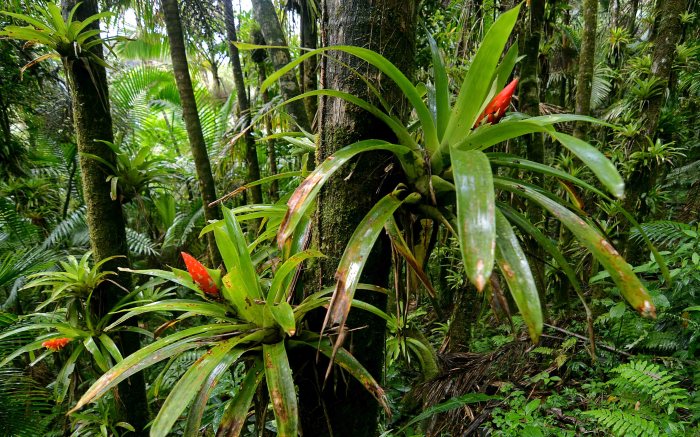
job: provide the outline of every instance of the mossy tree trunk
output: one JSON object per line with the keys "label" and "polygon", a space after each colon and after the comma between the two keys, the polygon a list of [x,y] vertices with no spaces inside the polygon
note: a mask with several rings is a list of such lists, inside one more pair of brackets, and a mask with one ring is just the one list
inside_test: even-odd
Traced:
{"label": "mossy tree trunk", "polygon": [[[318,28],[317,17],[315,13],[315,8],[311,5],[317,0],[305,0],[301,2],[300,24],[301,44],[303,48],[313,49],[317,48]],[[300,64],[301,90],[303,93],[317,89],[317,57],[311,57]],[[318,107],[318,97],[308,97],[304,102],[309,120],[313,123]]]}
{"label": "mossy tree trunk", "polygon": [[[263,35],[267,45],[281,47],[287,45],[283,30],[280,23],[273,4],[271,0],[252,0],[253,11],[255,19],[259,24]],[[303,101],[294,101],[285,106],[287,113],[292,117],[299,127],[309,132],[311,131],[311,124],[307,115]],[[296,76],[292,70],[279,79],[279,84],[282,95],[286,101],[300,94],[300,87]],[[272,63],[275,69],[280,69],[291,61],[290,54],[288,49],[275,48],[269,50]]]}
{"label": "mossy tree trunk", "polygon": [[[382,153],[366,153],[340,170],[325,186],[319,195],[314,231],[315,246],[327,256],[319,264],[315,286],[332,286],[335,282],[335,273],[340,259],[351,235],[363,217],[380,198],[395,187],[397,178],[384,172],[391,161],[390,157]],[[398,0],[327,0],[322,11],[322,45],[355,45],[369,48],[381,53],[409,75],[414,65],[416,19],[419,2]],[[334,372],[322,392],[321,388],[325,365],[315,366],[313,360],[299,379],[301,418],[303,435],[320,436],[376,436],[379,413],[378,404],[361,385]],[[342,100],[324,97],[320,99],[319,118],[319,140],[316,159],[320,162],[336,151],[356,141],[371,138],[396,140],[386,126],[366,112]],[[379,318],[351,310],[348,327],[361,329],[348,335],[345,345],[380,382],[384,363],[385,323]],[[350,93],[364,99],[372,99],[364,82],[340,63],[322,57],[321,64],[322,87]],[[384,97],[399,115],[406,117],[408,111],[400,93],[389,80],[356,58],[336,51],[333,55],[342,62],[364,73],[373,83],[378,84]],[[390,246],[380,238],[367,262],[361,281],[386,286],[391,268]],[[380,308],[386,308],[386,295],[357,293],[356,297]]]}
{"label": "mossy tree trunk", "polygon": [[[173,70],[181,102],[183,116],[194,161],[204,210],[204,216],[207,221],[220,219],[221,215],[217,207],[209,207],[209,204],[217,199],[214,180],[200,121],[191,78],[189,72],[182,25],[177,0],[161,0],[170,46]],[[221,259],[212,232],[207,234],[210,262],[215,267],[221,264]]]}
{"label": "mossy tree trunk", "polygon": [[[125,223],[121,204],[110,197],[110,184],[107,180],[108,172],[101,163],[85,154],[94,155],[109,163],[115,164],[116,158],[112,149],[102,142],[114,140],[108,88],[105,68],[86,57],[78,57],[73,53],[62,53],[72,101],[73,117],[81,174],[84,199],[87,207],[87,220],[94,262],[115,256],[118,257],[102,265],[102,269],[119,273],[109,281],[104,282],[94,291],[90,310],[99,317],[107,315],[118,301],[131,287],[131,276],[117,268],[129,268]],[[149,420],[143,373],[137,373],[118,386],[118,406],[126,412],[126,420],[138,430],[137,435],[147,435],[143,430]],[[123,331],[116,340],[125,357],[140,349],[138,334]],[[75,20],[81,20],[98,13],[97,0],[83,0],[75,15]],[[78,3],[74,0],[63,0],[63,9],[69,11]],[[96,56],[103,57],[102,45],[96,45],[91,50]],[[99,21],[90,24],[90,29],[99,29]]]}
{"label": "mossy tree trunk", "polygon": [[[246,130],[243,140],[245,145],[245,158],[247,167],[246,182],[249,183],[260,179],[260,168],[257,155],[257,150],[255,141],[250,130],[247,130],[251,122],[250,105],[250,101],[247,93],[238,50],[234,43],[238,41],[237,37],[231,0],[223,0],[224,12],[224,16],[228,45],[237,97],[239,117],[243,117],[243,123],[241,123],[241,129]],[[248,189],[252,203],[259,204],[263,203],[262,192],[260,185],[256,185]]]}
{"label": "mossy tree trunk", "polygon": [[[658,78],[661,88],[665,92],[658,93],[649,99],[642,130],[642,136],[638,141],[638,150],[648,145],[648,141],[655,141],[659,134],[659,121],[664,103],[668,94],[666,90],[671,87],[672,66],[676,55],[676,47],[683,33],[683,29],[680,15],[686,11],[687,5],[686,0],[659,0],[656,6],[658,13],[658,29],[654,43],[654,49],[652,59],[652,74]],[[624,207],[629,211],[635,211],[637,220],[641,222],[649,213],[648,205],[643,201],[642,196],[652,190],[656,183],[661,169],[653,163],[646,166],[639,166],[628,178]],[[642,256],[641,252],[642,248],[628,242],[626,249],[627,258],[631,261],[641,261]]]}
{"label": "mossy tree trunk", "polygon": [[[521,112],[534,116],[540,115],[539,58],[539,49],[543,31],[545,7],[545,0],[532,0],[528,9],[527,21],[523,24],[521,53],[525,56],[521,64],[520,89],[519,99]],[[534,267],[535,276],[542,301],[544,296],[545,288],[544,254],[540,246],[532,239],[528,239],[529,251],[532,255],[529,263]],[[544,138],[542,134],[536,133],[525,136],[526,154],[528,160],[544,164]],[[544,215],[541,208],[528,204],[528,214],[532,223],[538,223],[544,220]],[[542,180],[538,175],[533,175],[535,185],[540,185]]]}
{"label": "mossy tree trunk", "polygon": [[[579,66],[577,78],[575,114],[590,115],[591,91],[595,59],[598,0],[584,0],[582,8],[582,12],[584,20],[584,27],[579,60]],[[574,135],[579,138],[584,138],[587,131],[587,123],[580,122],[575,125]]]}

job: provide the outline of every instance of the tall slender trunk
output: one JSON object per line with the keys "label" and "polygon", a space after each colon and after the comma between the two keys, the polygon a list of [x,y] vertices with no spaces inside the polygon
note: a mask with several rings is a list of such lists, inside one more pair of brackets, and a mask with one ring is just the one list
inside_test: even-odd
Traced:
{"label": "tall slender trunk", "polygon": [[634,37],[636,30],[636,19],[638,11],[639,5],[639,0],[632,0],[630,3],[630,11],[627,20],[627,29],[630,36]]}
{"label": "tall slender trunk", "polygon": [[[319,195],[315,226],[315,244],[327,257],[319,262],[317,286],[334,285],[338,263],[353,231],[364,216],[382,195],[394,188],[395,184],[386,180],[385,169],[391,158],[383,153],[368,153],[362,155],[353,166],[346,166],[328,181]],[[325,0],[322,23],[323,46],[352,45],[365,47],[378,51],[409,75],[414,65],[415,35],[418,1],[392,0]],[[303,435],[320,436],[361,436],[377,436],[378,404],[357,381],[348,381],[334,372],[324,391],[314,372],[312,362],[300,376],[300,403]],[[319,163],[341,148],[362,139],[373,138],[395,140],[394,136],[384,124],[366,112],[342,100],[324,97],[320,100],[319,119],[320,132],[316,158]],[[408,114],[400,92],[390,82],[358,59],[344,53],[332,53],[340,62],[321,59],[322,87],[350,93],[364,99],[371,99],[366,84],[342,64],[363,72],[380,85],[382,94],[399,115],[405,118]],[[351,311],[347,326],[362,329],[349,336],[346,346],[376,378],[382,374],[384,360],[385,324],[381,319]],[[380,240],[376,244],[364,271],[362,280],[381,285],[387,283],[391,259],[388,242]],[[365,294],[358,292],[357,297],[381,308],[386,308],[386,297],[377,293]]]}
{"label": "tall slender trunk", "polygon": [[[300,25],[301,43],[302,47],[312,49],[317,48],[318,31],[317,18],[311,5],[317,0],[304,0],[301,4],[301,14]],[[301,90],[303,93],[317,89],[317,57],[311,57],[300,64]],[[318,107],[318,97],[307,97],[304,102],[309,120],[313,123]]]}
{"label": "tall slender trunk", "polygon": [[[267,140],[267,146],[268,164],[270,175],[276,175],[277,173],[276,143],[274,139]],[[270,198],[273,203],[279,201],[279,185],[277,179],[270,182],[269,193]],[[265,62],[257,62],[259,80],[261,85],[267,79]],[[267,133],[269,135],[273,133],[273,128],[271,119],[271,115],[267,115],[264,121]],[[261,94],[262,101],[266,106],[270,101],[269,92],[265,89]]]}
{"label": "tall slender trunk", "polygon": [[[524,57],[521,68],[520,89],[519,99],[521,111],[532,116],[540,115],[539,69],[539,48],[543,30],[545,6],[545,0],[531,0],[528,12],[528,20],[523,27],[523,44],[521,50]],[[533,240],[528,241],[529,250],[532,254],[531,261],[537,282],[538,289],[542,298],[544,297],[545,287],[544,254],[540,246]],[[536,133],[525,137],[526,155],[529,160],[540,163],[544,163],[544,138],[542,134]],[[528,203],[528,212],[534,224],[544,220],[542,209]],[[541,180],[540,176],[535,176],[535,184],[540,185]]]}
{"label": "tall slender trunk", "polygon": [[[84,197],[87,208],[87,220],[94,262],[115,256],[119,257],[103,263],[103,270],[119,272],[113,281],[105,281],[94,291],[90,309],[99,317],[106,316],[124,294],[123,289],[131,290],[131,276],[126,272],[118,271],[118,267],[129,267],[128,252],[123,212],[120,202],[111,199],[107,172],[98,161],[85,155],[94,155],[109,163],[115,164],[116,158],[113,150],[100,141],[114,141],[105,68],[86,57],[77,58],[74,52],[61,54],[68,79],[72,102],[73,116]],[[140,436],[149,419],[143,374],[137,373],[118,386],[118,396],[120,407],[125,409],[127,421],[138,430]],[[140,348],[138,334],[123,332],[117,340],[125,357]],[[77,10],[74,19],[81,20],[98,13],[97,0],[84,0]],[[71,10],[77,2],[73,0],[63,0],[63,10]],[[90,51],[102,58],[102,45],[96,45]],[[100,22],[94,21],[88,28],[98,30]]]}
{"label": "tall slender trunk", "polygon": [[[259,24],[265,40],[268,45],[281,47],[288,46],[274,6],[270,0],[252,0],[253,11],[255,19]],[[286,101],[300,94],[300,87],[296,75],[291,71],[279,78],[279,84],[282,95]],[[300,127],[307,131],[311,132],[311,124],[307,115],[303,102],[299,101],[295,101],[286,105],[286,110]],[[288,49],[275,48],[269,50],[270,56],[274,67],[278,70],[290,62],[290,54]]]}
{"label": "tall slender trunk", "polygon": [[[672,87],[670,81],[672,73],[672,66],[675,55],[676,46],[683,32],[680,16],[687,8],[686,0],[658,0],[656,7],[659,15],[657,18],[659,22],[658,29],[654,43],[654,50],[652,58],[652,74],[658,78],[663,89]],[[642,199],[643,195],[651,190],[656,183],[660,169],[652,163],[648,166],[641,166],[631,174],[627,183],[626,197],[624,206],[630,211],[636,211],[638,220],[642,221],[649,212],[648,206]],[[648,138],[653,142],[658,136],[659,118],[668,93],[663,92],[649,99],[642,131],[644,135],[641,139],[641,147],[645,147]],[[641,255],[639,247],[628,244],[627,251],[627,257],[631,262],[640,261]]]}
{"label": "tall slender trunk", "polygon": [[[597,22],[598,0],[584,0],[583,7],[584,26],[583,35],[579,60],[579,68],[577,77],[576,94],[576,114],[590,115],[591,90],[595,60],[595,51]],[[575,125],[574,135],[579,138],[583,138],[587,132],[587,123],[580,122]]]}
{"label": "tall slender trunk", "polygon": [[[237,37],[231,0],[224,0],[224,18],[227,36],[229,42],[228,47],[232,67],[238,105],[239,117],[243,117],[243,122],[240,127],[245,130],[244,138],[246,162],[247,166],[246,182],[249,183],[260,179],[260,168],[258,160],[256,144],[251,132],[248,128],[251,122],[250,105],[242,70],[238,50],[234,43],[237,42]],[[254,204],[259,204],[263,202],[260,184],[249,188],[250,198]]]}
{"label": "tall slender trunk", "polygon": [[[207,221],[220,219],[221,215],[217,207],[209,207],[209,204],[217,199],[212,171],[195,99],[193,87],[189,72],[183,32],[177,0],[161,0],[170,46],[171,56],[174,74],[181,102],[183,116],[194,161],[198,179],[205,217]],[[211,232],[207,234],[210,262],[215,267],[221,264],[221,258],[217,248],[213,234]]]}

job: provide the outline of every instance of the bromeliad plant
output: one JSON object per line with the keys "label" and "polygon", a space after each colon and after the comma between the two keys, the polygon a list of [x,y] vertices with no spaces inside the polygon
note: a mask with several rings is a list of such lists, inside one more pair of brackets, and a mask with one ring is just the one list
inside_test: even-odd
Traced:
{"label": "bromeliad plant", "polygon": [[[97,316],[90,308],[91,299],[95,289],[115,273],[101,270],[101,266],[115,257],[110,257],[90,265],[91,252],[87,252],[80,260],[70,255],[66,262],[60,262],[61,270],[43,272],[30,276],[31,281],[23,289],[41,288],[50,295],[37,309],[34,313],[22,319],[18,326],[0,334],[0,340],[28,332],[47,332],[38,334],[34,341],[27,344],[5,357],[0,363],[1,368],[25,353],[30,354],[32,367],[52,354],[69,348],[70,352],[58,373],[54,387],[55,400],[59,403],[65,399],[71,386],[78,381],[74,374],[78,362],[93,362],[97,370],[104,373],[115,364],[122,360],[122,356],[112,337],[119,331],[105,332],[111,316]],[[117,309],[131,298],[136,293],[130,293],[121,299],[113,309]],[[55,304],[56,308],[53,312],[47,313],[41,311]],[[46,350],[37,357],[35,353],[43,349]],[[128,329],[131,327],[121,327],[118,329]]]}
{"label": "bromeliad plant", "polygon": [[[397,85],[417,116],[415,134],[390,112],[390,107],[371,83],[367,83],[382,108],[350,94],[334,90],[317,90],[300,95],[298,99],[318,95],[341,98],[370,112],[391,128],[398,141],[366,140],[349,145],[327,158],[301,184],[291,197],[278,236],[278,245],[283,247],[306,219],[323,184],[342,166],[360,153],[381,150],[392,152],[404,172],[408,188],[400,197],[391,192],[374,206],[352,235],[337,270],[338,279],[324,325],[343,327],[367,256],[382,228],[386,228],[395,246],[420,278],[424,277],[408,248],[416,245],[404,242],[394,218],[396,211],[407,211],[421,219],[431,220],[434,226],[444,226],[458,237],[467,278],[480,292],[489,285],[494,267],[498,267],[528,328],[532,341],[537,341],[542,329],[541,303],[530,267],[512,224],[531,235],[557,262],[581,297],[579,280],[562,254],[528,219],[504,202],[498,201],[501,192],[521,197],[542,208],[561,221],[610,274],[627,301],[644,316],[654,316],[655,310],[651,298],[628,264],[579,209],[541,187],[495,173],[492,166],[506,167],[542,174],[587,190],[607,200],[613,200],[598,189],[576,177],[544,164],[525,160],[512,155],[486,152],[493,145],[527,134],[540,133],[548,135],[560,143],[588,167],[612,196],[622,198],[625,185],[614,165],[598,150],[584,141],[553,129],[556,123],[576,121],[604,124],[590,117],[575,115],[551,115],[532,117],[515,113],[504,117],[517,81],[503,89],[517,61],[518,46],[513,45],[500,60],[518,15],[519,6],[501,15],[491,27],[473,59],[457,96],[451,101],[447,74],[437,47],[431,38],[434,90],[427,104],[419,88],[411,83],[399,69],[378,53],[360,47],[336,46],[310,51],[270,76],[263,85],[263,89],[306,59],[333,50],[348,52],[374,66]],[[652,248],[659,261],[661,256]]]}
{"label": "bromeliad plant", "polygon": [[74,20],[75,12],[82,3],[77,3],[69,13],[67,19],[63,18],[60,7],[52,2],[47,2],[45,7],[38,4],[34,6],[35,16],[4,11],[0,13],[29,24],[25,26],[7,26],[0,32],[0,36],[21,40],[43,45],[51,50],[51,52],[40,56],[28,63],[22,68],[21,72],[40,62],[54,58],[65,58],[69,59],[85,57],[103,66],[108,67],[104,60],[93,53],[90,49],[100,44],[105,44],[107,40],[99,37],[100,30],[88,27],[95,21],[112,16],[111,12],[105,12],[93,15],[82,21]]}
{"label": "bromeliad plant", "polygon": [[[290,348],[307,347],[312,354],[317,349],[360,381],[388,410],[382,389],[370,374],[345,350],[334,351],[331,343],[310,332],[299,332],[305,313],[328,304],[332,288],[310,295],[294,307],[290,304],[297,268],[307,259],[323,256],[316,250],[299,250],[303,246],[304,232],[293,238],[283,252],[283,259],[269,277],[263,277],[273,263],[264,263],[265,257],[251,254],[257,243],[248,244],[239,225],[240,220],[257,219],[264,215],[272,222],[277,212],[251,211],[250,206],[235,210],[224,209],[224,219],[205,228],[202,233],[213,232],[225,266],[225,273],[207,268],[190,255],[182,253],[188,271],[140,270],[132,272],[168,279],[197,293],[200,299],[169,299],[129,308],[126,313],[106,328],[107,332],[117,328],[126,320],[138,315],[156,312],[181,312],[173,324],[197,316],[207,318],[209,322],[184,329],[159,339],[117,363],[90,387],[72,410],[76,411],[99,398],[129,376],[152,365],[191,350],[202,351],[201,356],[184,374],[172,389],[152,424],[150,432],[152,436],[165,436],[190,403],[184,435],[196,435],[211,391],[224,373],[235,363],[246,361],[247,372],[239,391],[227,407],[217,435],[238,436],[246,422],[247,414],[258,386],[265,380],[275,415],[278,434],[282,436],[297,436],[298,409],[294,382],[287,353]],[[376,287],[361,285],[361,288],[382,291]],[[235,212],[243,212],[238,218]]]}

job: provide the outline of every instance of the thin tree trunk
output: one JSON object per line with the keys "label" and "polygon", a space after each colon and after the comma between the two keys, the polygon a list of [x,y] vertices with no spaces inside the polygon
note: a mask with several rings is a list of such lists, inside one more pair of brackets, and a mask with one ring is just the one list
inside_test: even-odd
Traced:
{"label": "thin tree trunk", "polygon": [[[576,114],[590,115],[591,91],[595,59],[595,51],[597,20],[598,0],[584,0],[583,6],[584,28],[580,54],[579,59],[579,68],[577,77],[576,94]],[[587,132],[587,123],[580,122],[575,125],[574,135],[579,138],[583,138]]]}
{"label": "thin tree trunk", "polygon": [[[271,139],[267,141],[268,164],[270,175],[277,175],[277,162],[275,144],[275,140]],[[272,202],[274,203],[279,200],[279,188],[277,179],[270,182],[269,191],[269,195]],[[258,62],[257,64],[260,83],[261,84],[267,79],[265,62]],[[264,122],[268,136],[273,133],[273,128],[270,115],[266,115]],[[266,106],[270,101],[269,92],[265,89],[261,94],[262,101]]]}
{"label": "thin tree trunk", "polygon": [[639,5],[639,0],[632,0],[630,3],[630,12],[628,16],[627,27],[628,32],[631,37],[634,37],[636,30],[636,19],[638,11]]}
{"label": "thin tree trunk", "polygon": [[[652,74],[658,78],[664,91],[649,99],[642,131],[644,135],[640,140],[640,148],[646,146],[647,137],[653,142],[658,136],[659,118],[666,99],[666,89],[671,87],[670,81],[672,73],[672,66],[675,55],[676,46],[683,32],[680,16],[686,9],[687,5],[686,0],[659,0],[657,5],[659,25],[652,58]],[[642,199],[643,195],[651,190],[656,183],[660,169],[652,163],[648,166],[641,166],[631,174],[627,183],[626,197],[624,206],[629,211],[635,211],[637,220],[642,221],[649,212],[647,205]],[[628,242],[626,249],[627,258],[632,262],[641,260],[641,248]]]}
{"label": "thin tree trunk", "polygon": [[[528,14],[528,19],[523,28],[524,37],[523,38],[522,53],[525,57],[521,67],[520,90],[519,98],[521,111],[532,116],[540,115],[540,97],[538,78],[539,80],[539,47],[543,29],[545,5],[545,0],[531,0]],[[529,239],[528,244],[531,255],[530,264],[534,267],[534,271],[540,296],[543,302],[545,289],[544,252],[534,239]],[[542,134],[536,133],[525,137],[526,155],[529,160],[540,163],[544,163],[544,138]],[[528,212],[533,223],[541,222],[544,218],[542,209],[528,203]],[[542,179],[538,176],[534,176],[534,184],[539,185]]]}
{"label": "thin tree trunk", "polygon": [[[312,49],[317,48],[318,30],[317,19],[311,5],[316,0],[304,0],[301,4],[301,16],[300,23],[301,43],[302,47]],[[317,89],[317,57],[311,57],[300,64],[301,87],[302,93],[315,90]],[[313,123],[318,107],[318,97],[307,97],[304,102],[309,120]]]}
{"label": "thin tree trunk", "polygon": [[[177,0],[161,0],[170,46],[173,69],[182,107],[183,116],[194,161],[206,220],[219,220],[221,215],[217,207],[209,207],[209,204],[217,199],[212,171],[195,99],[193,87],[189,72],[182,27]],[[221,265],[221,258],[215,242],[214,236],[211,232],[207,234],[210,262],[215,267]]]}
{"label": "thin tree trunk", "polygon": [[[327,257],[319,262],[317,286],[334,285],[336,268],[351,235],[360,221],[381,196],[395,187],[396,179],[388,182],[385,170],[391,158],[383,153],[367,153],[358,158],[354,164],[343,168],[327,182],[319,195],[315,227],[315,245]],[[408,75],[414,67],[415,31],[418,2],[399,0],[326,0],[323,13],[323,45],[356,45],[379,51]],[[369,393],[358,383],[334,372],[324,391],[316,378],[313,362],[309,364],[299,378],[301,419],[303,434],[311,436],[349,436],[360,437],[377,435],[378,405]],[[320,132],[316,158],[319,163],[341,148],[362,139],[373,138],[395,140],[394,136],[384,124],[366,112],[342,100],[323,97],[320,102],[319,119]],[[385,324],[381,319],[351,310],[348,327],[362,329],[349,335],[345,345],[362,364],[378,379],[382,373],[384,360]],[[371,100],[366,84],[340,63],[323,58],[321,62],[322,68],[323,88],[338,90]],[[382,86],[382,94],[400,116],[406,117],[408,112],[399,91],[365,63],[344,53],[333,53],[340,61],[367,74],[374,82]],[[391,258],[387,242],[379,239],[366,265],[362,280],[381,285],[387,283]],[[358,293],[356,297],[380,308],[386,308],[386,297],[377,293]]]}
{"label": "thin tree trunk", "polygon": [[[236,31],[231,0],[224,0],[224,17],[229,49],[238,104],[239,116],[243,118],[243,122],[241,128],[245,130],[244,139],[247,169],[246,182],[249,183],[260,179],[260,168],[258,160],[256,144],[251,132],[248,128],[251,122],[250,105],[242,70],[238,50],[234,43],[237,39]],[[262,191],[259,184],[248,189],[253,204],[260,204],[263,202],[262,195]]]}
{"label": "thin tree trunk", "polygon": [[[102,270],[118,272],[110,281],[105,281],[94,291],[90,310],[99,317],[106,316],[124,294],[123,289],[131,290],[131,278],[129,274],[118,270],[119,267],[129,267],[128,252],[124,219],[121,203],[110,198],[110,184],[107,180],[108,174],[100,162],[86,155],[95,155],[109,163],[116,163],[116,157],[113,150],[100,141],[114,141],[105,68],[85,57],[77,58],[74,53],[61,53],[71,93],[74,123],[84,197],[87,208],[87,220],[94,263],[116,255],[118,257],[103,264]],[[127,421],[142,435],[149,418],[143,373],[137,373],[118,386],[119,407],[125,409]],[[134,333],[123,332],[117,340],[125,357],[140,348],[139,337]],[[74,19],[81,20],[98,13],[97,0],[85,0],[77,10]],[[73,0],[64,0],[63,9],[69,11],[78,3]],[[102,57],[102,45],[96,45],[90,50],[96,55]],[[99,21],[94,21],[88,28],[99,30]]]}
{"label": "thin tree trunk", "polygon": [[[255,19],[259,24],[264,37],[267,44],[273,46],[288,46],[274,6],[270,0],[252,0],[253,11]],[[292,117],[299,127],[309,132],[311,131],[311,126],[303,101],[295,101],[286,105],[286,110]],[[280,92],[286,101],[300,94],[300,87],[296,75],[291,71],[279,78]],[[290,55],[288,49],[274,48],[276,49],[269,49],[270,56],[274,67],[278,70],[290,62]]]}

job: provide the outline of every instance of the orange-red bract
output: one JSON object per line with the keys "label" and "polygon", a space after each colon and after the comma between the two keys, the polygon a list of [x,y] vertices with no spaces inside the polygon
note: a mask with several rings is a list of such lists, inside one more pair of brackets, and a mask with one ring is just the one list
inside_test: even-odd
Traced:
{"label": "orange-red bract", "polygon": [[513,95],[518,83],[519,78],[515,78],[498,94],[489,102],[484,111],[479,117],[475,123],[474,128],[478,127],[483,119],[486,118],[486,122],[490,124],[495,124],[503,117],[510,104]]}
{"label": "orange-red bract", "polygon": [[211,276],[205,267],[193,257],[185,252],[180,252],[183,258],[188,272],[189,272],[193,280],[204,293],[214,296],[219,296],[219,290]]}
{"label": "orange-red bract", "polygon": [[53,351],[59,351],[68,344],[72,340],[69,338],[55,338],[42,342],[42,346]]}

